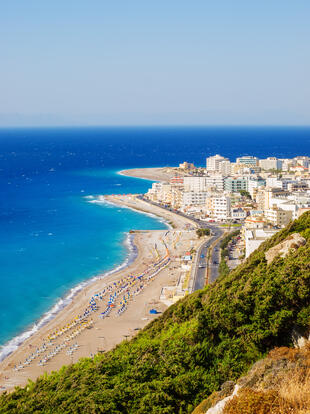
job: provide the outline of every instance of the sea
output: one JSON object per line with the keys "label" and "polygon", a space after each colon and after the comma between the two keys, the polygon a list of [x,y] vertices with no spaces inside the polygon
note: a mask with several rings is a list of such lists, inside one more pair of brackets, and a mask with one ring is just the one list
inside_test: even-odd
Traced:
{"label": "sea", "polygon": [[133,258],[134,250],[127,233],[134,229],[165,229],[168,225],[158,218],[108,204],[92,202],[96,196],[106,194],[143,193],[151,186],[151,181],[119,175],[120,170],[138,167],[175,166],[184,161],[192,162],[198,166],[204,166],[206,157],[219,153],[234,161],[237,156],[254,155],[260,158],[271,156],[290,158],[299,155],[310,155],[310,127],[112,127],[61,128],[0,128],[0,360],[71,301],[74,294],[92,279],[125,265]]}

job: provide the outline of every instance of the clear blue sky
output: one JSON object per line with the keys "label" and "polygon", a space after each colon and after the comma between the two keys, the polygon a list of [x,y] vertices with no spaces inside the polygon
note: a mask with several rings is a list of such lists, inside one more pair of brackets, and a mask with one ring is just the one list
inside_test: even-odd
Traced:
{"label": "clear blue sky", "polygon": [[244,124],[310,125],[310,0],[152,0],[1,0],[0,5],[0,125],[75,125],[80,124],[123,125],[212,124],[221,125]]}

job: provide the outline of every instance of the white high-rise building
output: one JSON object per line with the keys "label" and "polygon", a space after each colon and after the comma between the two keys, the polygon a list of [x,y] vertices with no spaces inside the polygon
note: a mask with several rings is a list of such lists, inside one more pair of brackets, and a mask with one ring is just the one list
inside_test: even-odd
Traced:
{"label": "white high-rise building", "polygon": [[224,191],[224,177],[221,175],[213,175],[211,176],[207,176],[205,177],[206,185],[207,190],[211,190],[213,189],[220,192]]}
{"label": "white high-rise building", "polygon": [[257,166],[258,164],[258,158],[253,156],[243,156],[236,159],[236,163],[240,164],[244,164],[248,166]]}
{"label": "white high-rise building", "polygon": [[208,197],[209,193],[205,192],[197,192],[189,191],[183,193],[182,207],[185,208],[183,207],[198,205],[205,205]]}
{"label": "white high-rise building", "polygon": [[224,196],[220,196],[222,197],[212,197],[211,201],[213,216],[215,218],[218,220],[226,220],[230,217],[231,205],[230,197]]}
{"label": "white high-rise building", "polygon": [[186,191],[199,192],[203,192],[207,190],[206,176],[185,176],[184,179],[184,190]]}
{"label": "white high-rise building", "polygon": [[224,161],[229,161],[229,159],[222,156],[218,154],[217,154],[214,156],[208,157],[206,160],[206,167],[207,171],[219,171],[219,164]]}
{"label": "white high-rise building", "polygon": [[214,189],[218,191],[223,191],[224,189],[224,177],[221,175],[213,175],[211,176],[192,176],[184,177],[184,190],[187,191],[198,192],[202,192],[207,191],[211,189]]}
{"label": "white high-rise building", "polygon": [[219,173],[225,176],[227,176],[231,174],[232,167],[231,166],[231,162],[229,161],[223,161],[219,163]]}
{"label": "white high-rise building", "polygon": [[259,160],[259,166],[264,170],[282,170],[282,162],[281,160],[276,158],[277,157],[269,157],[266,159]]}

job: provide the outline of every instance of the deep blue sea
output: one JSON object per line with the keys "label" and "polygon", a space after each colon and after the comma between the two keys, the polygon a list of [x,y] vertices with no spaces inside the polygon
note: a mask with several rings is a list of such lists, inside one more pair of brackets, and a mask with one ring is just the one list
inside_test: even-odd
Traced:
{"label": "deep blue sea", "polygon": [[218,153],[233,160],[240,155],[291,157],[298,155],[310,155],[310,128],[248,128],[244,127],[206,128],[144,128],[38,128],[0,129],[0,346],[32,326],[44,313],[48,311],[76,285],[102,272],[106,272],[121,264],[129,253],[124,243],[126,233],[131,229],[165,229],[165,224],[151,217],[125,209],[89,203],[85,195],[145,192],[150,185],[149,181],[121,176],[116,172],[126,168],[177,165],[181,162],[188,161],[203,166],[206,157]]}

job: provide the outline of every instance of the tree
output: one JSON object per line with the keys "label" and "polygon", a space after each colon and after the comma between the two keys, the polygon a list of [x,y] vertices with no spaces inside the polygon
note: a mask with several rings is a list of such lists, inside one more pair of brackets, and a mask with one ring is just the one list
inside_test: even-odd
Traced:
{"label": "tree", "polygon": [[196,230],[196,234],[197,234],[199,238],[203,236],[207,236],[210,235],[210,229],[206,228],[201,228]]}
{"label": "tree", "polygon": [[251,199],[251,196],[249,192],[245,190],[240,190],[239,192],[241,195],[242,196],[246,197],[250,199]]}

